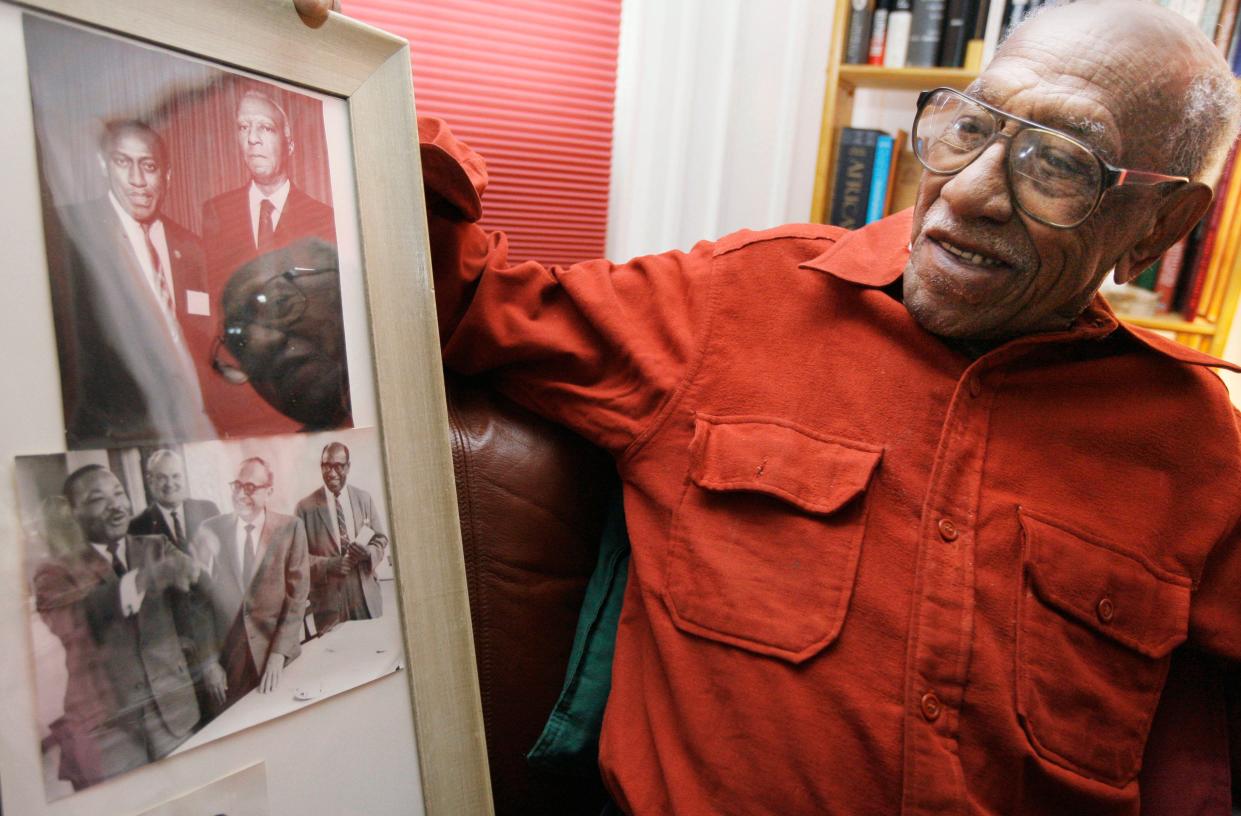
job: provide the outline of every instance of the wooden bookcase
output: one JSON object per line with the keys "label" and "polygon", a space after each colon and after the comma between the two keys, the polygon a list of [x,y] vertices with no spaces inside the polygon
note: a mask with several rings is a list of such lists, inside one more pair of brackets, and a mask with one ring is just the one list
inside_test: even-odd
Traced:
{"label": "wooden bookcase", "polygon": [[[925,68],[889,69],[875,66],[843,64],[850,6],[849,0],[836,0],[812,202],[811,221],[825,224],[830,216],[831,189],[835,171],[836,146],[841,127],[852,124],[854,96],[859,89],[919,91],[939,86],[964,89],[977,75],[965,69]],[[1197,314],[1190,316],[1123,317],[1129,323],[1170,333],[1178,342],[1220,357],[1223,353],[1234,314],[1241,299],[1241,207],[1230,215],[1226,210],[1214,251],[1220,258],[1206,279]],[[1222,182],[1217,195],[1224,194]]]}

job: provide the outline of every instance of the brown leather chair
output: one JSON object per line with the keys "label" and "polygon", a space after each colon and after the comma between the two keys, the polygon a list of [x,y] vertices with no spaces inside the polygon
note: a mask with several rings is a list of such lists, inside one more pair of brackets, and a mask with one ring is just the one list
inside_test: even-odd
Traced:
{"label": "brown leather chair", "polygon": [[611,458],[571,433],[536,416],[489,391],[484,383],[448,376],[447,387],[453,458],[493,796],[497,816],[597,816],[606,798],[598,778],[569,777],[530,768],[524,756],[537,740],[562,686],[586,585],[596,561],[606,502],[617,481]]}

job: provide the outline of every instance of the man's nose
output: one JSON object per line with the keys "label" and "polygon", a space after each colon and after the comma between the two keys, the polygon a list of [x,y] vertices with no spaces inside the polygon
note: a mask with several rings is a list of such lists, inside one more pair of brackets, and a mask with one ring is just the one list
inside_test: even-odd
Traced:
{"label": "man's nose", "polygon": [[259,133],[257,128],[253,127],[249,127],[246,131],[246,138],[248,143],[253,144],[257,144],[259,141]]}
{"label": "man's nose", "polygon": [[130,164],[128,171],[128,182],[131,186],[142,187],[146,185],[146,178],[138,164],[135,162]]}
{"label": "man's nose", "polygon": [[285,333],[279,329],[273,328],[253,321],[246,327],[244,352],[247,357],[260,359],[272,353],[283,345],[286,339]]}
{"label": "man's nose", "polygon": [[947,181],[940,190],[940,197],[946,201],[959,218],[983,218],[1003,223],[1013,216],[1013,202],[1006,168],[1008,144],[1008,139],[998,139],[970,164]]}

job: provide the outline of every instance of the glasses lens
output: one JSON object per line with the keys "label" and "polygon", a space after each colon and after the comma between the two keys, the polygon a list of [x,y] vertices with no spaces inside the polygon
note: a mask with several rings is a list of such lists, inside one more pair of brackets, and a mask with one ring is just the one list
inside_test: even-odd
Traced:
{"label": "glasses lens", "polygon": [[252,320],[262,325],[275,328],[283,327],[296,320],[305,309],[305,296],[293,281],[286,275],[279,275],[268,281],[260,291],[255,294],[250,304],[249,312]]}
{"label": "glasses lens", "polygon": [[1055,132],[1028,127],[1016,135],[1010,148],[1009,166],[1016,199],[1019,206],[1031,216],[1054,226],[1075,226],[1085,219],[1095,207],[1102,182],[1102,170],[1094,155],[1081,145]]}
{"label": "glasses lens", "polygon": [[957,94],[941,90],[934,92],[925,102],[914,125],[914,148],[919,159],[930,171],[938,173],[954,173],[964,168],[988,145],[995,132],[997,124],[995,116],[988,110]]}

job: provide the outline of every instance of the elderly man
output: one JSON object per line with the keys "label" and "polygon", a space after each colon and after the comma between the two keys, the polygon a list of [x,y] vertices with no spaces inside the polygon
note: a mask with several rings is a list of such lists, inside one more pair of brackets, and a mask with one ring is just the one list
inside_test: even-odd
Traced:
{"label": "elderly man", "polygon": [[506,245],[474,226],[476,191],[453,177],[483,183],[472,156],[443,130],[424,128],[426,177],[436,179],[431,222],[446,364],[467,373],[486,371],[514,399],[570,426],[617,456],[633,553],[599,755],[605,782],[625,813],[1137,813],[1142,752],[1175,646],[1184,643],[1225,659],[1241,658],[1241,555],[1236,524],[1241,501],[1241,452],[1235,412],[1212,367],[1227,364],[1119,322],[1095,292],[1108,274],[1129,280],[1193,226],[1212,199],[1208,183],[1237,131],[1238,105],[1231,75],[1205,36],[1155,4],[1103,1],[1053,8],[1015,33],[965,95],[940,90],[923,96],[913,137],[927,172],[915,208],[852,234],[814,224],[735,234],[684,252],[556,270],[506,263]]}
{"label": "elderly man", "polygon": [[243,264],[257,256],[303,238],[314,236],[335,244],[333,208],[316,200],[292,184],[289,175],[289,163],[296,147],[286,112],[271,95],[257,90],[249,90],[242,96],[236,114],[236,129],[238,144],[251,180],[240,188],[223,193],[207,201],[203,208],[203,233],[209,267],[217,288]]}
{"label": "elderly man", "polygon": [[202,521],[220,514],[217,505],[212,501],[188,497],[183,459],[172,450],[161,448],[152,453],[146,461],[145,479],[148,492],[154,501],[141,513],[134,517],[130,525],[130,533],[138,535],[162,535],[168,538],[181,550],[188,553],[190,544]]}
{"label": "elderly man", "polygon": [[311,579],[310,601],[318,631],[322,632],[342,621],[376,618],[382,614],[382,597],[375,571],[384,559],[388,543],[382,520],[376,511],[370,493],[347,483],[351,463],[349,448],[341,442],[331,442],[321,451],[320,466],[324,486],[298,501],[295,512],[307,529]]}
{"label": "elderly man", "polygon": [[99,142],[98,163],[108,187],[103,198],[63,208],[47,219],[47,242],[67,438],[71,449],[212,436],[198,383],[207,369],[213,327],[203,252],[197,237],[161,212],[172,174],[167,149],[159,134],[139,120],[115,120],[104,124]]}
{"label": "elderly man", "polygon": [[309,588],[309,570],[305,528],[299,519],[268,510],[274,480],[270,467],[262,458],[254,457],[242,461],[236,479],[230,483],[235,511],[203,522],[190,548],[204,570],[204,592],[212,603],[217,659],[225,677],[225,707],[257,687],[261,694],[277,689],[285,665],[299,655]]}
{"label": "elderly man", "polygon": [[334,428],[351,425],[351,406],[337,255],[334,246],[312,237],[265,254],[245,264],[230,277],[221,297],[222,335],[213,360],[214,367],[235,394],[221,398],[233,407],[249,404],[247,397],[257,393],[266,403],[305,430]]}
{"label": "elderly man", "polygon": [[60,775],[78,790],[166,755],[187,738],[201,715],[180,640],[191,631],[181,603],[198,579],[199,567],[163,537],[126,534],[132,514],[128,496],[116,476],[102,465],[87,465],[69,474],[63,492],[84,540],[81,545],[38,566],[33,581],[36,610],[64,645],[67,675],[63,718],[55,729],[61,751]]}

